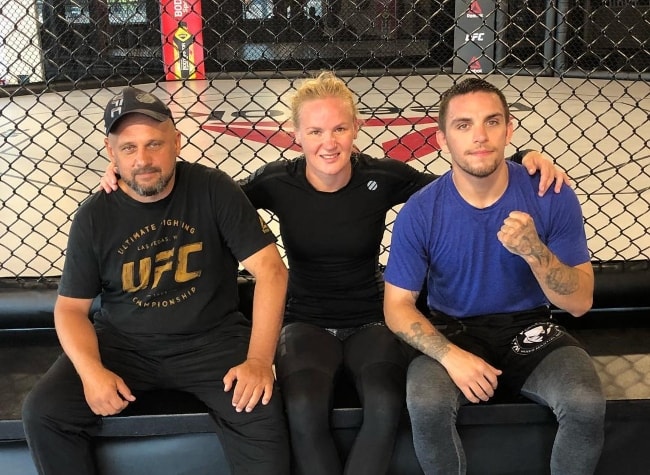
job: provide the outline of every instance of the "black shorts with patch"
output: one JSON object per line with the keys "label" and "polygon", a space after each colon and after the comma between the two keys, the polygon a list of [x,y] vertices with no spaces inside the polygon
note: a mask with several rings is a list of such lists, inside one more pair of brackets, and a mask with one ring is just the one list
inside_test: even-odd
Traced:
{"label": "black shorts with patch", "polygon": [[580,343],[562,327],[553,321],[549,308],[545,306],[522,312],[486,315],[457,319],[437,312],[431,314],[431,321],[451,342],[463,349],[479,356],[496,368],[502,370],[494,401],[510,400],[519,395],[521,388],[528,377],[546,355],[558,348],[565,346],[574,346],[581,347]]}

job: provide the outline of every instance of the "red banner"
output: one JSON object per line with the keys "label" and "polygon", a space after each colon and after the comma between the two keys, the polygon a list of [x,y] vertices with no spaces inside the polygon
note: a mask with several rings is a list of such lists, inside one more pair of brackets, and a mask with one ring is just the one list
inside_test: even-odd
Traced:
{"label": "red banner", "polygon": [[201,0],[161,0],[161,26],[163,46],[162,51],[166,80],[197,79],[205,79],[205,72],[201,9]]}

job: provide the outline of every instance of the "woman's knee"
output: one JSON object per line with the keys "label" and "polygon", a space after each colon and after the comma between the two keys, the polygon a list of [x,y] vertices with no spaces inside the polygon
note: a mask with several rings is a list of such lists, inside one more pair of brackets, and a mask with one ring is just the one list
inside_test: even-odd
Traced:
{"label": "woman's knee", "polygon": [[404,403],[406,382],[406,368],[389,362],[379,362],[372,365],[367,366],[358,374],[353,375],[356,387],[363,401],[367,401],[390,406],[403,405]]}
{"label": "woman's knee", "polygon": [[292,430],[309,431],[309,428],[328,424],[333,388],[333,381],[328,375],[315,371],[299,371],[279,381],[285,408]]}
{"label": "woman's knee", "polygon": [[371,421],[379,427],[385,427],[389,428],[397,426],[406,406],[405,399],[405,389],[403,385],[401,389],[393,387],[384,387],[378,386],[375,391],[370,393],[366,392],[362,400],[364,421]]}

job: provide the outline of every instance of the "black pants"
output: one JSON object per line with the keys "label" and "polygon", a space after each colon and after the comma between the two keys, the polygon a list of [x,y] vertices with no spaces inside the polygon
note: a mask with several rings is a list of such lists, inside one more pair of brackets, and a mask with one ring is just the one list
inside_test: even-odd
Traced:
{"label": "black pants", "polygon": [[[231,404],[232,392],[224,392],[222,378],[229,369],[245,360],[249,341],[247,336],[237,333],[226,336],[219,334],[206,334],[192,340],[186,340],[174,345],[161,345],[157,351],[145,344],[139,350],[124,344],[114,335],[98,332],[103,365],[121,377],[136,396],[139,392],[162,388],[186,391],[193,394],[205,403],[217,424],[217,432],[233,474],[285,475],[289,473],[289,445],[281,398],[276,391],[269,404],[265,406],[259,403],[251,413],[237,413]],[[31,391],[23,405],[23,419],[28,442],[39,474],[91,475],[97,473],[92,448],[92,438],[97,432],[102,419],[91,411],[85,400],[81,381],[67,356],[62,355]]]}
{"label": "black pants", "polygon": [[[546,356],[556,349],[565,346],[581,346],[579,342],[553,321],[548,307],[544,306],[526,311],[503,314],[486,315],[461,319],[456,319],[437,313],[432,316],[439,330],[455,345],[480,357],[493,366],[503,371],[495,394],[491,402],[501,402],[511,400],[519,395],[522,386],[530,374]],[[438,326],[440,322],[444,322],[444,326]]]}
{"label": "black pants", "polygon": [[[277,373],[288,416],[295,468],[294,473],[300,475],[381,475],[387,473],[394,447],[398,424],[405,405],[405,386],[406,370],[412,354],[407,346],[396,338],[385,326],[364,327],[342,341],[323,328],[303,323],[292,323],[283,328],[277,354]],[[345,464],[341,463],[330,429],[330,416],[333,403],[334,383],[340,371],[346,371],[354,382],[363,407],[363,423]]]}

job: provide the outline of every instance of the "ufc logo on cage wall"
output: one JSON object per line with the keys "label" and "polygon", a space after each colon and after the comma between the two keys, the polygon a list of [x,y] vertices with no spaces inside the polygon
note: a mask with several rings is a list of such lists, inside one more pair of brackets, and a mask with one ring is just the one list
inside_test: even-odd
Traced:
{"label": "ufc logo on cage wall", "polygon": [[466,37],[466,41],[469,42],[470,40],[474,42],[483,42],[485,37],[485,33],[481,33],[475,32],[477,33],[467,34]]}

